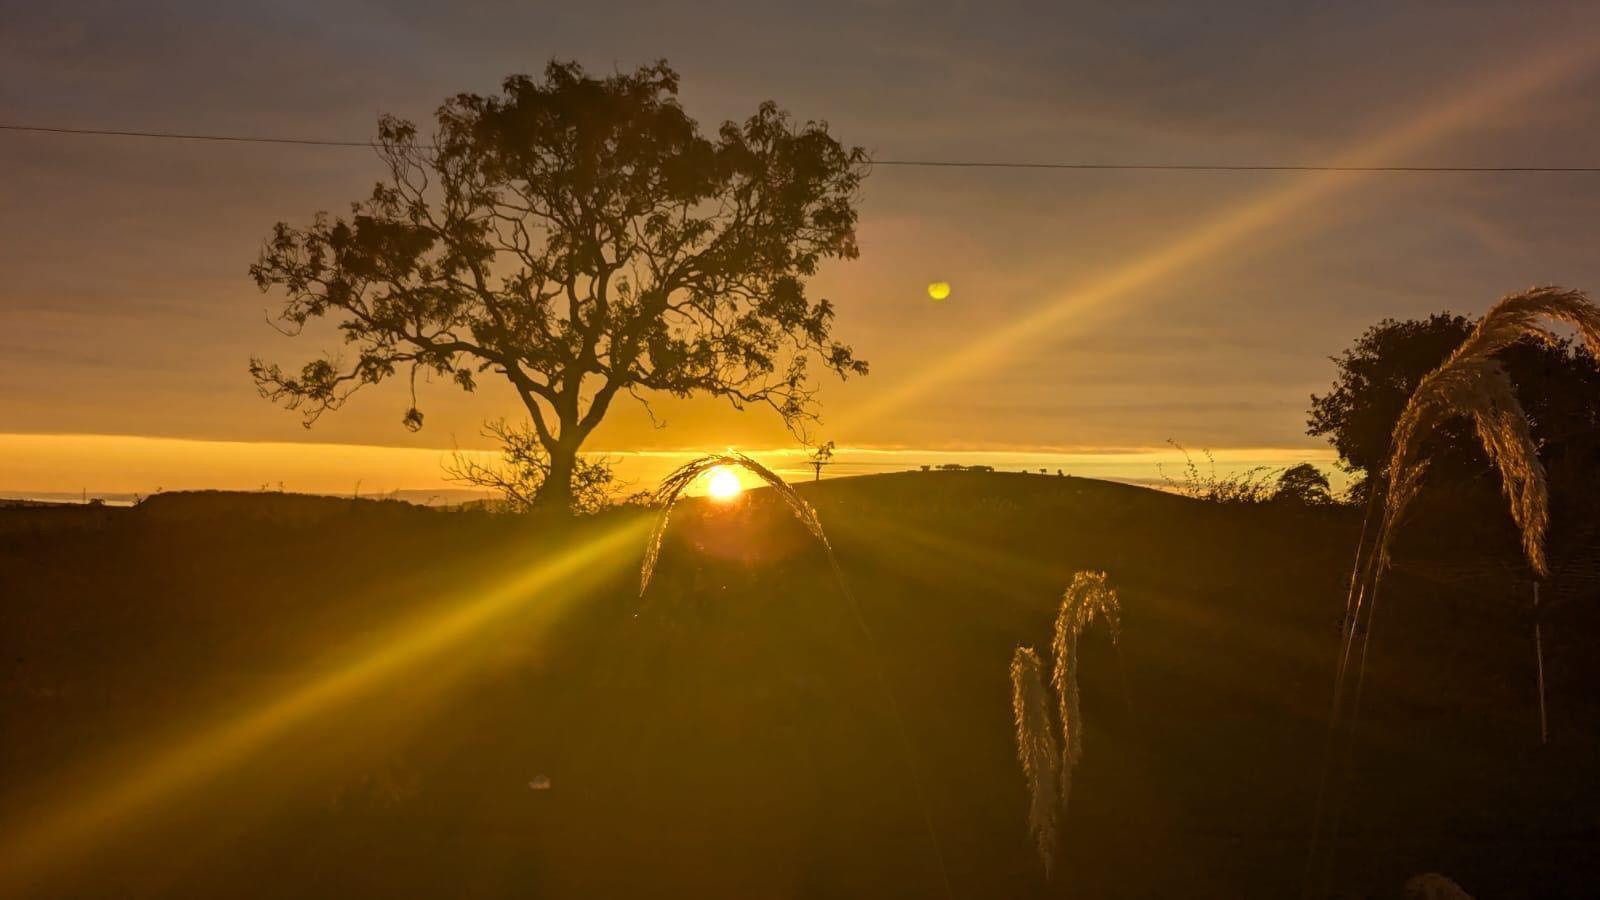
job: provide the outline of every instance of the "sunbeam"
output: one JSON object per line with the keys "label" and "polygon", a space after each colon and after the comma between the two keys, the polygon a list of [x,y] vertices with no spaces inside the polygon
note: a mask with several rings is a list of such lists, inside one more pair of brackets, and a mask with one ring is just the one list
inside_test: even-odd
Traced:
{"label": "sunbeam", "polygon": [[140,814],[150,812],[185,791],[240,764],[270,742],[362,698],[380,686],[461,645],[530,603],[535,592],[540,592],[540,624],[552,623],[610,564],[630,564],[648,523],[640,517],[631,517],[545,558],[521,575],[482,596],[464,599],[396,628],[330,674],[302,676],[300,686],[285,696],[267,698],[231,720],[199,733],[114,774],[83,780],[88,786],[49,809],[9,823],[0,850],[0,893],[15,895],[85,851]]}
{"label": "sunbeam", "polygon": [[[924,354],[935,362],[835,418],[834,429],[842,431],[880,418],[927,392],[981,370],[1018,360],[1020,346],[1065,336],[1063,326],[1097,306],[1120,299],[1202,261],[1342,190],[1378,176],[1370,171],[1320,171],[1305,176],[1221,214],[1182,237],[1115,268],[1099,278],[1054,299],[975,339],[964,335],[960,346]],[[1386,164],[1577,74],[1594,59],[1590,41],[1560,52],[1512,55],[1521,67],[1508,74],[1500,70],[1471,90],[1335,157],[1332,166],[1361,168]]]}

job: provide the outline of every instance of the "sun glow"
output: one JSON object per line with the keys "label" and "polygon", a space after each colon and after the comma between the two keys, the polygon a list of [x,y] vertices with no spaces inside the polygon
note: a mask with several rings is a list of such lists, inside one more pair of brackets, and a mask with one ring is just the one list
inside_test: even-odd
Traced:
{"label": "sun glow", "polygon": [[522,627],[548,627],[586,595],[606,568],[628,558],[643,532],[645,520],[637,518],[556,548],[487,590],[463,590],[460,596],[442,599],[437,608],[393,627],[342,665],[310,669],[303,680],[283,693],[270,695],[233,717],[204,728],[133,763],[107,759],[106,774],[85,773],[76,780],[84,786],[30,816],[5,821],[0,842],[0,896],[28,895],[51,869],[83,854],[88,847],[171,803],[177,797],[242,764],[284,736],[327,722],[325,717],[367,698],[380,688],[473,647],[473,641],[505,623],[519,611],[535,610],[538,620]]}
{"label": "sun glow", "polygon": [[736,499],[742,492],[742,484],[738,475],[731,468],[724,466],[718,466],[710,471],[707,475],[707,487],[708,495],[717,502],[726,503]]}

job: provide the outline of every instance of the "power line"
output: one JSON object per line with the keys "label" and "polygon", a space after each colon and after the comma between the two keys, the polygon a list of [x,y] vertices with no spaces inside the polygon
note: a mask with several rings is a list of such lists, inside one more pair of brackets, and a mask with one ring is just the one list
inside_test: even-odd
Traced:
{"label": "power line", "polygon": [[370,142],[278,137],[202,134],[156,131],[91,129],[21,125],[0,123],[0,130],[7,131],[79,136],[123,137],[210,142],[243,143],[367,148],[375,146]]}
{"label": "power line", "polygon": [[1385,166],[1209,164],[1042,163],[986,161],[874,160],[872,165],[941,168],[1039,169],[1047,170],[1118,171],[1316,173],[1323,172],[1417,174],[1600,174],[1600,167],[1486,166]]}
{"label": "power line", "polygon": [[[872,159],[873,166],[912,168],[1044,170],[1073,171],[1120,171],[1242,173],[1332,173],[1337,172],[1379,174],[1600,174],[1600,166],[1384,166],[1249,164],[1160,164],[895,159]],[[374,142],[288,137],[213,134],[141,130],[122,130],[54,127],[0,123],[0,131],[76,136],[95,136],[204,142],[356,148],[372,148]],[[423,149],[436,149],[427,145],[418,145]]]}

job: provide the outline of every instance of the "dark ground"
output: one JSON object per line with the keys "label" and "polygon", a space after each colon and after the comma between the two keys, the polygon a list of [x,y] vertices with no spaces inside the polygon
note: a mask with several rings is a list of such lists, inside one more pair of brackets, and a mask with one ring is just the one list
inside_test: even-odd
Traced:
{"label": "dark ground", "polygon": [[[819,549],[764,491],[733,509],[680,508],[649,598],[635,600],[639,538],[560,588],[534,592],[499,616],[316,709],[270,707],[418,634],[562,548],[615,528],[645,528],[640,512],[558,524],[382,503],[265,495],[161,495],[132,510],[0,509],[0,860],[59,813],[102,808],[119,785],[148,782],[151,760],[170,760],[173,788],[71,837],[32,846],[24,867],[0,875],[4,896],[940,897],[943,893],[921,810],[932,814],[955,897],[1296,897],[1300,890],[1357,514],[1278,507],[1224,508],[1120,484],[1017,474],[909,473],[807,485],[877,642],[865,640]],[[1496,582],[1443,583],[1418,577],[1419,564],[1391,576],[1378,622],[1336,883],[1340,896],[1396,896],[1408,875],[1442,870],[1479,897],[1588,897],[1600,879],[1600,672],[1594,603],[1579,599],[1554,608],[1544,624],[1553,742],[1539,747],[1530,618]],[[1105,568],[1124,597],[1123,645],[1115,651],[1099,631],[1084,641],[1085,757],[1076,774],[1054,880],[1045,882],[1025,831],[1025,787],[1014,758],[1007,665],[1018,642],[1046,649],[1055,604],[1072,571]],[[203,735],[304,714],[224,759]],[[880,662],[904,715],[909,759],[875,668]],[[1420,549],[1479,559],[1458,547],[1423,528]]]}

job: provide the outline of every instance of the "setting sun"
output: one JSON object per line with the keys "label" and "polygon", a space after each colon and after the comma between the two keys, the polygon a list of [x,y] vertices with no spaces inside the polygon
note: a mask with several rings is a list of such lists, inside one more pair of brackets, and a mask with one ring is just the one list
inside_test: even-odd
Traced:
{"label": "setting sun", "polygon": [[720,465],[707,474],[708,493],[711,498],[719,502],[729,502],[737,498],[742,493],[742,484],[737,474],[730,468]]}

